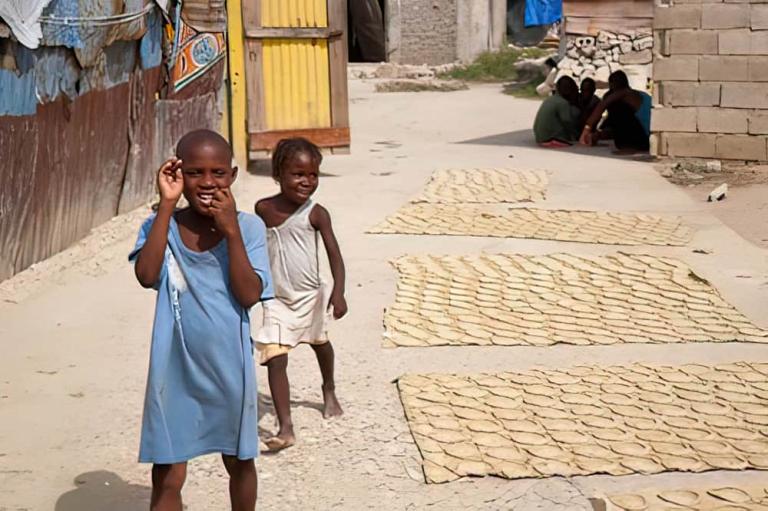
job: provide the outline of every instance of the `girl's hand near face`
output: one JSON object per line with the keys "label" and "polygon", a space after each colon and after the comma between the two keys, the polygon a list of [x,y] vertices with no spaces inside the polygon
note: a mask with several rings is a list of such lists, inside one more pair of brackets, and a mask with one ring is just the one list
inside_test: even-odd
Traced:
{"label": "girl's hand near face", "polygon": [[210,208],[216,227],[220,231],[227,237],[234,235],[239,232],[239,227],[237,217],[236,205],[230,188],[215,190]]}
{"label": "girl's hand near face", "polygon": [[182,160],[175,157],[169,159],[160,167],[157,177],[157,183],[161,199],[161,201],[170,204],[175,205],[178,201],[182,194],[183,188],[183,180],[181,170]]}

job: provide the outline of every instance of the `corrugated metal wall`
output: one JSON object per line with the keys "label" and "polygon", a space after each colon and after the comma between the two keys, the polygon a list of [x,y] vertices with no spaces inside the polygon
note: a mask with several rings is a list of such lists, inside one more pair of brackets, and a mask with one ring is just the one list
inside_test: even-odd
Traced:
{"label": "corrugated metal wall", "polygon": [[[303,39],[269,39],[263,41],[263,67],[266,128],[270,130],[321,128],[331,126],[329,61],[328,44],[326,40]],[[326,0],[262,0],[262,26],[270,28],[318,28],[327,27],[328,23]]]}
{"label": "corrugated metal wall", "polygon": [[331,126],[329,65],[327,40],[290,40],[276,39],[263,41],[263,62],[266,123],[268,129],[321,128]]}
{"label": "corrugated metal wall", "polygon": [[327,0],[262,0],[262,27],[269,27],[318,28],[328,26],[327,5]]}
{"label": "corrugated metal wall", "polygon": [[[195,128],[217,129],[220,125],[215,97],[221,86],[225,62],[220,61],[176,96],[171,91],[160,100],[164,86],[161,48],[163,33],[160,14],[153,10],[144,26],[122,26],[102,30],[97,38],[88,35],[99,30],[71,25],[45,25],[41,46],[33,51],[8,38],[0,38],[0,162],[0,272],[0,281],[78,241],[92,229],[118,213],[128,211],[150,200],[155,193],[155,171],[182,133]],[[146,0],[54,0],[48,14],[59,16],[110,14],[124,8],[131,12],[145,5]]]}

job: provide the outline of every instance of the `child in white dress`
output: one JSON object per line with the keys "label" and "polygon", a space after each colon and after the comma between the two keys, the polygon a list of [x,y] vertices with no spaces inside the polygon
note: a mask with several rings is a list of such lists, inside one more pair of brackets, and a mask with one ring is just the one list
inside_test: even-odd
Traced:
{"label": "child in white dress", "polygon": [[[271,450],[279,450],[293,445],[295,441],[290,409],[290,390],[287,374],[288,353],[300,343],[310,344],[316,353],[323,380],[324,417],[329,418],[343,414],[335,393],[334,372],[334,352],[327,335],[327,323],[330,318],[341,319],[347,312],[344,263],[332,227],[329,212],[310,198],[318,187],[319,169],[323,157],[316,145],[301,137],[279,141],[272,158],[273,176],[282,189],[278,195],[257,201],[255,211],[267,225],[267,243],[273,277],[275,299],[264,303],[264,322],[255,339],[261,365],[267,366],[270,389],[279,424],[278,434],[264,442]],[[329,260],[333,281],[332,285],[326,284],[320,277],[318,237],[322,237]]]}

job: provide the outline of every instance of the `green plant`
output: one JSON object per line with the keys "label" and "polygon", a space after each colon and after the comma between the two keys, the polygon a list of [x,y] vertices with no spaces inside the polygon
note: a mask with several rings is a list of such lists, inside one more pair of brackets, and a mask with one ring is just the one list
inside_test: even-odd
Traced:
{"label": "green plant", "polygon": [[471,64],[460,66],[440,75],[439,77],[474,82],[498,82],[511,81],[517,79],[517,74],[514,65],[518,60],[525,58],[540,58],[552,53],[538,48],[527,48],[523,49],[511,48],[505,48],[495,52],[485,52],[479,55]]}

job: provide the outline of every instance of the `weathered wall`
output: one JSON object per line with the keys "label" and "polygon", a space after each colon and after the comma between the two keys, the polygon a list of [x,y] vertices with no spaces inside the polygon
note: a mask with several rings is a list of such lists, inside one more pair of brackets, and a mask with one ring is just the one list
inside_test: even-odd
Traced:
{"label": "weathered wall", "polygon": [[503,42],[506,30],[506,0],[389,0],[386,7],[388,52],[389,61],[394,63],[439,65],[457,61],[468,62],[474,59],[481,52],[499,48]]}
{"label": "weathered wall", "polygon": [[654,21],[655,44],[653,70],[655,105],[652,122],[652,145],[656,154],[677,157],[695,157],[766,162],[768,158],[768,4],[763,0],[744,0],[740,3],[696,0],[669,6],[656,6]]}
{"label": "weathered wall", "polygon": [[457,59],[456,47],[457,27],[456,21],[457,17],[456,0],[402,0],[398,2],[389,1],[388,6],[390,11],[399,21],[399,40],[394,40],[391,32],[389,39],[390,55],[390,61],[405,64],[441,64],[453,62]]}
{"label": "weathered wall", "polygon": [[470,62],[479,54],[485,51],[499,48],[503,43],[506,32],[506,0],[458,0],[457,5],[457,59],[462,62]]}
{"label": "weathered wall", "polygon": [[[221,61],[176,94],[169,90],[161,49],[163,33],[158,12],[153,12],[145,23],[129,27],[118,25],[105,30],[44,25],[42,45],[33,51],[6,37],[0,39],[0,233],[0,281],[65,248],[114,215],[132,209],[153,198],[155,173],[163,158],[167,157],[179,136],[190,129],[205,127],[214,129],[220,127],[216,96],[221,86],[225,62]],[[65,9],[84,5],[84,1],[57,0],[49,7],[55,15],[73,15]],[[131,10],[144,3],[130,0],[125,3]]]}

